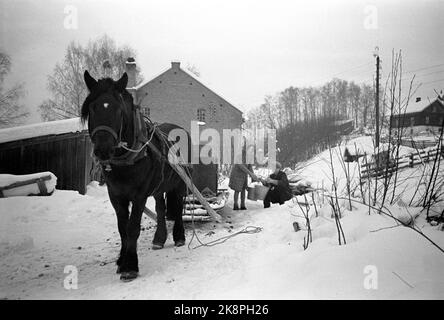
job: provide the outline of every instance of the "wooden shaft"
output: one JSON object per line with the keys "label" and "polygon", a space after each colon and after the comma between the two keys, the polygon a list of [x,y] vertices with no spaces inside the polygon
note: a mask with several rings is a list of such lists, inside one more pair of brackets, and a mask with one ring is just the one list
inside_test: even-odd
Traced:
{"label": "wooden shaft", "polygon": [[146,215],[152,219],[157,222],[157,214],[149,209],[150,208],[144,207],[143,211]]}
{"label": "wooden shaft", "polygon": [[148,145],[153,152],[163,161],[167,161],[173,169],[181,178],[203,206],[207,211],[208,213],[215,221],[220,222],[222,217],[214,211],[216,210],[213,209],[195,186],[182,167],[177,164],[169,162],[167,158],[165,158],[157,148],[150,142]]}

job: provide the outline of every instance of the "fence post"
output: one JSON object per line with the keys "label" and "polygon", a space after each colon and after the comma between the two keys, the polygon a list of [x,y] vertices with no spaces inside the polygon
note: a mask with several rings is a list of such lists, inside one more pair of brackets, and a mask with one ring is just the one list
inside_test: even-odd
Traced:
{"label": "fence post", "polygon": [[413,167],[413,156],[414,158],[413,154],[410,154],[410,155],[409,159],[410,157],[409,166],[412,167]]}

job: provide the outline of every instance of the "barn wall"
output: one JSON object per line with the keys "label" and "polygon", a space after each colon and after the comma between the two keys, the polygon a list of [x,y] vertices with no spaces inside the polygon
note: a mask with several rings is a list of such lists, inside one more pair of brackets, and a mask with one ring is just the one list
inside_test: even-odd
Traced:
{"label": "barn wall", "polygon": [[57,176],[57,188],[64,190],[75,190],[82,194],[86,194],[86,186],[90,181],[90,172],[92,165],[92,159],[90,156],[92,148],[88,133],[86,131],[79,133],[71,133],[56,135],[49,135],[0,144],[0,173],[5,173],[19,175],[45,171],[50,171]]}
{"label": "barn wall", "polygon": [[[418,113],[408,113],[401,115],[396,115],[392,117],[392,127],[395,128],[399,127],[402,128],[417,127],[421,126],[430,128],[431,129],[435,129],[432,127],[440,127],[444,117],[444,113],[416,112]],[[412,125],[412,117],[413,119],[413,127]],[[428,124],[427,121],[427,116],[428,118]],[[419,131],[415,129],[414,131]],[[423,129],[419,130],[422,131]]]}

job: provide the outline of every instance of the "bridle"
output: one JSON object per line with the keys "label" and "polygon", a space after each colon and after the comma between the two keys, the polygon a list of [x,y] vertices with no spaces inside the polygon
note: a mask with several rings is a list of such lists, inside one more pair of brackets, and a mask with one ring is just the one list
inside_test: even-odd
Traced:
{"label": "bridle", "polygon": [[[133,143],[131,147],[128,147],[128,143],[122,140],[122,135],[124,118],[123,111],[121,119],[120,129],[118,133],[112,128],[106,125],[100,125],[94,128],[90,134],[91,141],[97,132],[103,131],[107,132],[113,136],[116,141],[115,149],[121,148],[127,151],[119,156],[113,156],[108,160],[102,160],[96,159],[103,167],[104,165],[106,171],[111,171],[111,164],[118,166],[132,165],[137,161],[147,155],[145,147],[150,143],[154,135],[156,125],[154,125],[149,141],[147,138],[147,126],[140,112],[140,108],[133,105],[132,111],[134,131],[133,132]],[[121,93],[119,97],[125,109],[126,108],[126,104]]]}
{"label": "bridle", "polygon": [[90,135],[92,140],[93,138],[97,132],[101,131],[105,131],[111,134],[113,137],[117,142],[117,147],[118,147],[121,140],[121,133],[123,125],[123,118],[122,116],[121,123],[119,134],[116,133],[115,130],[108,126],[104,125],[97,126],[91,133]]}

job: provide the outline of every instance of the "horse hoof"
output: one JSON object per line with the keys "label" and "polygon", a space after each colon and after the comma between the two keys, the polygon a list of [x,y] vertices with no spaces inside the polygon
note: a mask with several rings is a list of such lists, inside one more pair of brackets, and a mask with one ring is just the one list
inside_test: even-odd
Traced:
{"label": "horse hoof", "polygon": [[175,241],[175,246],[178,247],[180,247],[185,245],[185,240],[180,240],[176,242]]}
{"label": "horse hoof", "polygon": [[159,250],[163,248],[165,246],[162,244],[153,244],[152,247],[153,250]]}
{"label": "horse hoof", "polygon": [[129,282],[137,278],[138,276],[138,272],[136,271],[130,271],[128,272],[122,272],[121,277],[120,275],[120,280],[124,282]]}

